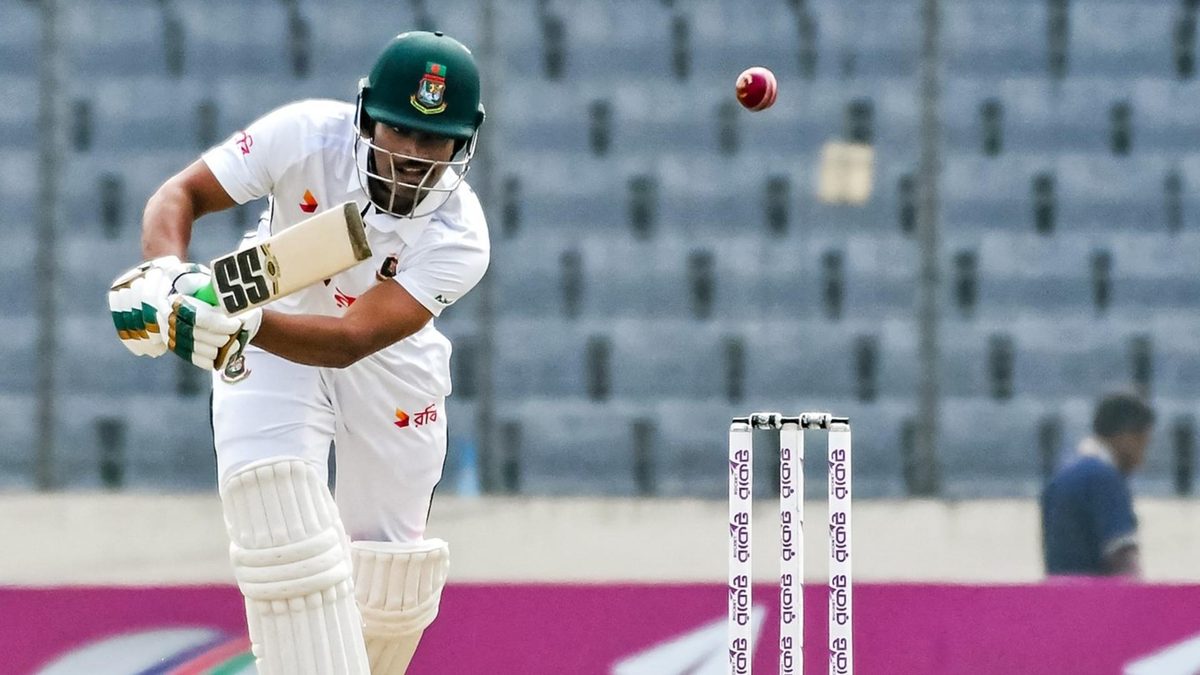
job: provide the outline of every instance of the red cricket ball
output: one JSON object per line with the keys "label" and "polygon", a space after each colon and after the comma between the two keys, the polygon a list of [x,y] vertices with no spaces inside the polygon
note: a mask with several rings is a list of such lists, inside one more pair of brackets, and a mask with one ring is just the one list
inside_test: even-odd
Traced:
{"label": "red cricket ball", "polygon": [[771,106],[775,102],[777,94],[777,83],[775,75],[768,68],[756,66],[744,70],[737,78],[735,88],[737,99],[746,109],[753,111],[761,111]]}

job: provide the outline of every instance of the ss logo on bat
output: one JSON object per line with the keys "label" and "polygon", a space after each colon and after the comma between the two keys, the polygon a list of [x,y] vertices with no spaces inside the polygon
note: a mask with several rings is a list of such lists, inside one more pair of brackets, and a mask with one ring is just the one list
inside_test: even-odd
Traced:
{"label": "ss logo on bat", "polygon": [[260,257],[258,247],[243,250],[215,261],[213,267],[213,283],[219,295],[221,303],[227,313],[234,314],[270,299],[267,273]]}

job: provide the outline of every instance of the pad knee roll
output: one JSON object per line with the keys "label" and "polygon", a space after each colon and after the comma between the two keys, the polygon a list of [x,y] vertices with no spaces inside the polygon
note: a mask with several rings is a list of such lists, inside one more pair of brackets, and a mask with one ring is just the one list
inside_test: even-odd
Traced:
{"label": "pad knee roll", "polygon": [[369,672],[362,637],[361,618],[352,596],[352,569],[347,539],[331,494],[313,467],[300,460],[279,458],[251,463],[230,476],[221,489],[226,525],[231,541],[230,554],[236,580],[246,600],[247,619],[253,648],[261,675],[324,675],[328,673],[365,675]]}
{"label": "pad knee roll", "polygon": [[449,549],[446,541],[431,539],[416,543],[374,542],[358,541],[350,543],[355,572],[355,593],[364,622],[363,632],[373,675],[404,675],[423,632],[436,618],[449,567]]}

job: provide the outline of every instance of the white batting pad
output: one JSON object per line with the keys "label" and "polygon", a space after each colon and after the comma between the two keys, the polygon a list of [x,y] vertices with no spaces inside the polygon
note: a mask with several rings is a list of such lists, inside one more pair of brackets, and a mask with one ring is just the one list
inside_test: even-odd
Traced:
{"label": "white batting pad", "polygon": [[355,571],[355,593],[364,621],[364,636],[373,675],[404,675],[424,630],[436,618],[449,567],[449,546],[444,540],[430,539],[416,543],[355,541],[350,544]]}
{"label": "white batting pad", "polygon": [[275,458],[252,463],[230,476],[221,489],[226,525],[231,540],[230,555],[238,585],[245,597],[249,632],[260,675],[368,675],[369,669],[363,644],[361,618],[353,598],[351,564],[347,538],[331,494],[313,467],[297,459]]}

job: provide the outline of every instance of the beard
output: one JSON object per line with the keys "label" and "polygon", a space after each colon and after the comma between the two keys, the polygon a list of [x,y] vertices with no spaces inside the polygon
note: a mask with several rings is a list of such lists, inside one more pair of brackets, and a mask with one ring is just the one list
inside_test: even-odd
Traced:
{"label": "beard", "polygon": [[[389,182],[383,179],[368,175],[367,184],[369,198],[379,209],[394,215],[411,213],[419,200],[417,194],[417,188],[401,185],[394,182]],[[367,157],[369,174],[379,175],[375,154],[371,152]],[[423,190],[423,195],[428,194],[428,190]]]}
{"label": "beard", "polygon": [[368,177],[368,191],[370,199],[379,209],[394,214],[410,214],[417,201],[416,197],[417,189],[394,184],[389,184],[378,178]]}

